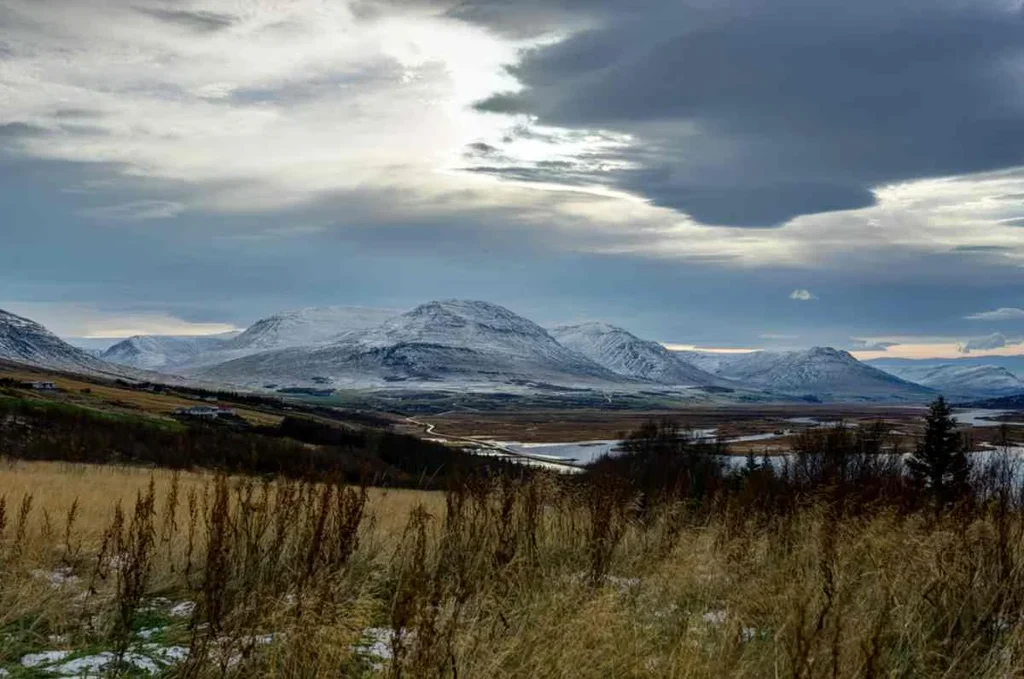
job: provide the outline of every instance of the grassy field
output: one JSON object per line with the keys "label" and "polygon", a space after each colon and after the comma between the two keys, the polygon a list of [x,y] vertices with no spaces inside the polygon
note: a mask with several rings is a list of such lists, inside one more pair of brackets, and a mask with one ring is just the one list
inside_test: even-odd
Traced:
{"label": "grassy field", "polygon": [[1024,671],[1024,604],[1021,574],[1024,515],[993,504],[978,504],[968,513],[903,512],[892,506],[848,512],[824,495],[807,495],[786,511],[761,512],[737,500],[702,509],[667,499],[641,512],[632,491],[597,479],[590,484],[544,475],[518,480],[468,482],[451,492],[389,491],[186,473],[53,463],[6,463],[0,468],[3,526],[0,542],[0,665],[13,677],[103,675],[358,677],[855,677],[882,676],[1011,677]]}
{"label": "grassy field", "polygon": [[[726,472],[713,447],[696,444],[669,423],[643,425],[623,454],[575,475],[563,476],[469,455],[380,428],[394,421],[365,414],[310,410],[297,417],[283,404],[245,408],[254,417],[288,415],[277,429],[237,431],[179,422],[165,415],[178,396],[60,377],[57,396],[10,388],[0,417],[0,477],[0,677],[109,676],[223,677],[362,677],[471,679],[653,677],[1024,677],[1024,495],[1020,470],[977,468],[968,492],[954,505],[935,505],[886,452],[906,451],[920,425],[913,412],[897,413],[897,433],[862,409],[858,428],[809,429],[796,436],[792,467],[748,465]],[[526,417],[450,415],[430,419],[458,431],[527,440],[513,431],[603,439],[611,426],[630,429],[650,414],[538,411]],[[718,412],[709,423],[736,435],[797,414],[787,410],[747,409],[734,420]],[[363,488],[341,482],[370,478],[373,483],[445,489],[436,491]],[[366,426],[335,420],[334,416],[360,418]],[[104,465],[39,460],[104,461]]]}
{"label": "grassy field", "polygon": [[[52,382],[59,388],[60,392],[46,394],[44,398],[104,411],[126,414],[144,414],[168,420],[177,408],[197,405],[197,401],[170,394],[151,393],[101,380],[87,380],[63,374],[20,367],[0,366],[0,377],[29,382],[41,380]],[[251,424],[273,426],[281,422],[282,416],[232,404],[238,415]],[[39,396],[29,389],[17,389],[17,394],[31,398]]]}

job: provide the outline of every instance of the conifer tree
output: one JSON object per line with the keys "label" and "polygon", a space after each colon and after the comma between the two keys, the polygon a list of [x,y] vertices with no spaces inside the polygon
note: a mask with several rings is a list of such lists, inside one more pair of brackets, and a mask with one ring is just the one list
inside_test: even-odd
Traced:
{"label": "conifer tree", "polygon": [[914,454],[906,461],[911,477],[919,487],[926,489],[939,506],[946,506],[955,502],[964,495],[967,490],[970,472],[970,465],[965,452],[965,446],[950,406],[941,395],[930,407],[926,420],[926,428],[923,438],[918,441]]}

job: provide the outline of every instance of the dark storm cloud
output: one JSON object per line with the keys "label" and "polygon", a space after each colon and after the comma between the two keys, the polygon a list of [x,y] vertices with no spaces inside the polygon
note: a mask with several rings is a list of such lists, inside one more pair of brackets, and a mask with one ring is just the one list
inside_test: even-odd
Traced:
{"label": "dark storm cloud", "polygon": [[1013,248],[1007,246],[987,245],[962,245],[952,248],[951,252],[972,253],[1006,252],[1012,252]]}
{"label": "dark storm cloud", "polygon": [[80,108],[65,108],[54,111],[53,116],[58,119],[96,119],[106,117],[103,112],[90,109]]}
{"label": "dark storm cloud", "polygon": [[46,129],[38,126],[22,122],[10,122],[12,123],[0,124],[0,139],[14,139],[33,136],[37,136],[47,133]]}
{"label": "dark storm cloud", "polygon": [[234,23],[235,19],[228,15],[206,11],[171,10],[151,8],[138,8],[140,12],[164,22],[171,23],[190,30],[205,33],[214,32],[228,28]]}
{"label": "dark storm cloud", "polygon": [[511,11],[488,1],[461,3],[457,14],[509,31],[531,6],[543,15],[576,16],[598,25],[554,45],[536,49],[513,71],[526,87],[521,93],[498,95],[478,104],[481,110],[533,114],[542,123],[578,129],[603,129],[634,134],[639,141],[622,157],[641,169],[604,172],[593,179],[644,195],[658,204],[687,212],[704,223],[771,227],[798,215],[864,207],[875,202],[870,188],[892,182],[1005,168],[1024,164],[1024,68],[1024,25],[1019,7],[990,1],[970,3],[929,0],[844,2],[796,0],[735,0],[717,3],[692,1],[630,4],[580,0],[555,4],[555,10],[527,2]]}

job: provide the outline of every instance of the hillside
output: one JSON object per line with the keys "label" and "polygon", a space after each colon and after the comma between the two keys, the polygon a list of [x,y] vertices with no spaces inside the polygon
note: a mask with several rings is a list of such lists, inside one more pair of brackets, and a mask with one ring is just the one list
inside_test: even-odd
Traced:
{"label": "hillside", "polygon": [[687,363],[659,343],[642,339],[621,328],[600,322],[590,322],[582,324],[562,326],[551,329],[551,334],[560,344],[588,358],[611,371],[626,377],[675,386],[696,386],[721,385],[722,379]]}
{"label": "hillside", "polygon": [[365,331],[354,331],[325,346],[265,352],[198,371],[204,378],[249,385],[280,385],[381,386],[401,384],[454,387],[461,385],[515,387],[555,385],[565,387],[610,387],[626,385],[631,381],[560,345],[548,332],[533,322],[498,305],[476,301],[451,300],[427,303]]}
{"label": "hillside", "polygon": [[920,384],[952,397],[974,398],[993,397],[1024,393],[1024,382],[1008,370],[997,365],[969,365],[945,364],[936,366],[926,365],[907,365],[889,368],[885,371],[904,379]]}
{"label": "hillside", "polygon": [[149,336],[137,335],[114,344],[100,355],[103,360],[113,363],[151,370],[173,370],[177,367],[191,363],[210,353],[221,351],[231,338],[219,336],[180,337],[176,336]]}
{"label": "hillside", "polygon": [[700,365],[720,376],[747,386],[761,388],[777,393],[829,401],[924,401],[934,396],[934,390],[901,379],[857,360],[848,352],[826,347],[816,347],[805,351],[775,352],[762,351],[740,354],[721,354],[710,358],[696,357],[684,352],[682,357],[699,361]]}
{"label": "hillside", "polygon": [[100,375],[131,376],[130,371],[111,364],[99,359],[86,351],[75,347],[63,341],[39,323],[0,309],[0,358],[26,364],[50,369]]}

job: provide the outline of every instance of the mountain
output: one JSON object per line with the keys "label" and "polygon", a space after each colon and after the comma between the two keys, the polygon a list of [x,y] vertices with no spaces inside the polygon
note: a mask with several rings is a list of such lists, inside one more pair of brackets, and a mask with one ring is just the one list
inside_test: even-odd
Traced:
{"label": "mountain", "polygon": [[65,342],[40,324],[28,319],[0,310],[0,359],[4,359],[49,369],[92,374],[123,374],[117,367],[98,359],[87,352]]}
{"label": "mountain", "polygon": [[426,303],[370,329],[349,332],[328,345],[263,352],[204,369],[198,373],[206,378],[241,384],[295,386],[329,385],[334,387],[404,385],[520,387],[554,385],[565,387],[610,387],[628,385],[631,381],[560,345],[548,332],[536,324],[500,306],[480,301],[449,300]]}
{"label": "mountain", "polygon": [[869,365],[891,372],[896,372],[889,369],[898,369],[910,367],[937,367],[946,365],[955,366],[979,366],[984,365],[1001,367],[1018,377],[1024,380],[1024,354],[1017,355],[1002,355],[968,356],[956,358],[939,358],[921,359],[899,358],[879,358],[866,361]]}
{"label": "mountain", "polygon": [[621,328],[598,322],[589,322],[584,324],[561,326],[551,329],[550,333],[561,345],[582,355],[613,372],[631,378],[676,386],[697,386],[720,385],[723,381],[718,377],[685,362],[659,343],[642,339]]}
{"label": "mountain", "polygon": [[884,369],[888,372],[906,380],[929,387],[948,396],[960,398],[978,398],[1003,396],[1024,393],[1024,382],[1004,368],[993,365],[977,365],[943,364],[941,365],[905,365]]}
{"label": "mountain", "polygon": [[221,348],[228,352],[252,352],[308,346],[326,343],[347,332],[375,327],[402,312],[396,310],[358,307],[310,307],[276,314],[259,320]]}
{"label": "mountain", "polygon": [[936,394],[931,389],[909,382],[859,361],[847,352],[827,347],[816,347],[805,351],[773,352],[760,351],[741,354],[723,354],[709,360],[704,353],[695,357],[693,352],[681,352],[683,360],[700,361],[699,365],[717,375],[747,386],[757,387],[778,393],[831,401],[925,400]]}
{"label": "mountain", "polygon": [[719,375],[724,366],[731,361],[747,355],[749,353],[730,353],[690,350],[681,350],[672,352],[678,360],[698,368],[708,373],[715,375]]}
{"label": "mountain", "polygon": [[138,335],[118,342],[101,354],[102,359],[109,362],[149,370],[168,370],[194,362],[206,353],[220,351],[236,335],[232,333],[228,336],[196,336],[192,337],[172,336],[152,336]]}

